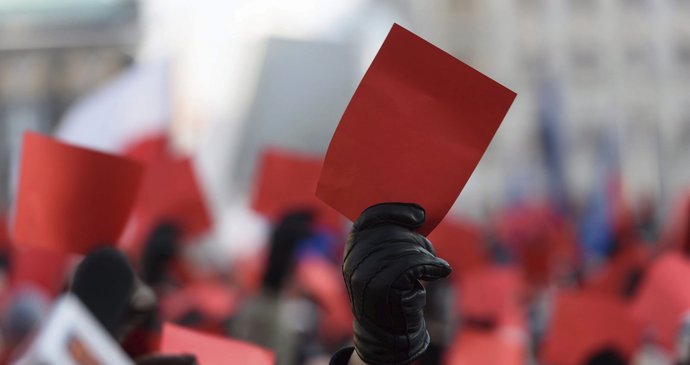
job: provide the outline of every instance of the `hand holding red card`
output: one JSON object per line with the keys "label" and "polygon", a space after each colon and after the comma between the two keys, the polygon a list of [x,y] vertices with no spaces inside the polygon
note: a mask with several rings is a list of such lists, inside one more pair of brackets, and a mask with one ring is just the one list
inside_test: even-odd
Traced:
{"label": "hand holding red card", "polygon": [[57,251],[76,253],[85,253],[97,246],[105,244],[115,244],[126,222],[137,195],[143,173],[143,167],[131,160],[62,143],[54,139],[32,132],[26,132],[23,140],[19,186],[15,210],[13,238],[15,244],[33,245]]}
{"label": "hand holding red card", "polygon": [[427,214],[426,223],[419,231],[424,234],[429,234],[447,213],[478,163],[515,97],[513,92],[398,25],[394,25],[352,98],[331,141],[317,188],[317,196],[353,221],[368,206],[384,202],[414,202],[425,208]]}

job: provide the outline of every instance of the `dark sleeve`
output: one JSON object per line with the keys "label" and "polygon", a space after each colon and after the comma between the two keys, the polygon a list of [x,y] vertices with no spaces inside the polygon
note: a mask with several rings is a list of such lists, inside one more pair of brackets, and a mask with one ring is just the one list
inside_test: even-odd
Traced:
{"label": "dark sleeve", "polygon": [[329,365],[347,365],[354,350],[354,347],[346,347],[336,352],[331,358]]}

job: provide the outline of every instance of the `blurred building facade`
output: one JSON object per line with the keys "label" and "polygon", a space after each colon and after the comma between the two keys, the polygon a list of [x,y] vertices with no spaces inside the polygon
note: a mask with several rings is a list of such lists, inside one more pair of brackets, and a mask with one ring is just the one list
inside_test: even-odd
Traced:
{"label": "blurred building facade", "polygon": [[[375,53],[354,43],[380,44],[391,22],[395,20],[517,92],[519,96],[454,210],[480,218],[516,195],[546,196],[550,183],[550,169],[561,168],[568,192],[577,200],[585,199],[600,175],[607,145],[615,151],[627,196],[634,205],[647,198],[664,204],[690,182],[690,9],[689,0],[448,0],[429,2],[409,1],[330,1],[341,5],[331,25],[346,30],[328,33],[328,40],[350,46],[365,66]],[[260,34],[246,27],[252,16],[264,15],[242,1],[224,2],[205,0],[185,8],[174,2],[113,0],[99,3],[100,9],[87,1],[71,0],[60,10],[45,11],[53,2],[30,1],[38,10],[26,18],[10,5],[1,7],[0,66],[1,111],[0,202],[6,199],[9,163],[19,141],[17,131],[27,127],[47,131],[52,129],[68,105],[125,66],[139,43],[166,38],[176,63],[176,100],[189,104],[207,98],[219,104],[238,104],[238,108],[220,108],[217,113],[188,112],[194,105],[176,106],[175,131],[179,134],[192,130],[208,137],[191,140],[192,150],[203,150],[200,144],[217,144],[207,152],[225,156],[229,150],[259,150],[250,146],[224,134],[258,133],[246,127],[256,113],[257,87],[271,84],[257,72],[254,78],[240,59],[224,65],[221,50],[241,47],[237,32]],[[166,37],[138,34],[140,27],[154,32],[137,13],[137,4],[151,13],[166,13]],[[290,38],[298,32],[302,40],[324,41],[324,34],[311,34],[285,20],[264,35]],[[231,159],[218,157],[210,164],[227,172],[207,175],[218,186],[237,183],[231,175],[238,169],[222,167]],[[545,149],[542,132],[544,118],[556,126],[558,161],[549,161],[553,150]],[[328,17],[317,1],[295,1],[301,16]],[[338,122],[314,119],[299,125],[317,131],[330,131]],[[266,53],[263,49],[238,54],[259,69]],[[310,152],[324,151],[326,142],[303,147]],[[353,73],[352,88],[364,71],[364,67]],[[376,16],[386,21],[368,22],[363,19]],[[190,82],[202,84],[202,96]],[[340,111],[328,111],[317,115],[339,115]],[[240,22],[234,29],[223,24]],[[261,130],[260,135],[271,135],[271,130]],[[193,75],[206,75],[206,83]],[[367,34],[364,40],[350,34]],[[193,46],[178,45],[196,40]],[[243,76],[229,79],[231,72]],[[202,62],[192,62],[194,57],[203,58]],[[331,105],[343,107],[339,100]]]}
{"label": "blurred building facade", "polygon": [[131,1],[119,1],[97,2],[74,0],[62,1],[31,0],[27,1],[9,0],[0,3],[0,205],[5,206],[12,187],[10,182],[11,162],[16,159],[21,137],[21,131],[28,128],[50,134],[72,102],[114,75],[131,61],[132,50],[137,41],[137,5]]}

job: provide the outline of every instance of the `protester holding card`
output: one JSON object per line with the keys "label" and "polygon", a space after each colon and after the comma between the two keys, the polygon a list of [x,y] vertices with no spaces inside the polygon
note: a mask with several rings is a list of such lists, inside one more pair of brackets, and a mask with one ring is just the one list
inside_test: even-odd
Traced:
{"label": "protester holding card", "polygon": [[437,226],[448,211],[472,173],[513,101],[516,94],[426,41],[395,24],[355,92],[331,140],[315,195],[355,222],[346,245],[342,269],[354,316],[354,349],[342,350],[333,357],[332,364],[365,362],[372,365],[406,364],[420,357],[428,348],[430,341],[423,312],[427,294],[420,280],[432,281],[448,276],[451,271],[450,264],[438,257],[426,236]]}

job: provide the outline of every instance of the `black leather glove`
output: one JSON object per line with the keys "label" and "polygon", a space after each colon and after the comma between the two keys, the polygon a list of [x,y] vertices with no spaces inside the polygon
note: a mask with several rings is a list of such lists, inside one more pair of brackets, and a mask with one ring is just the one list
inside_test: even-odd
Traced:
{"label": "black leather glove", "polygon": [[345,248],[345,255],[342,269],[354,316],[354,335],[355,349],[362,360],[371,365],[406,364],[418,357],[427,349],[430,341],[423,314],[427,294],[419,280],[433,281],[447,276],[451,271],[449,264],[436,256],[430,242],[414,230],[424,225],[425,211],[419,205],[400,203],[386,203],[373,206],[364,211],[355,223]]}

